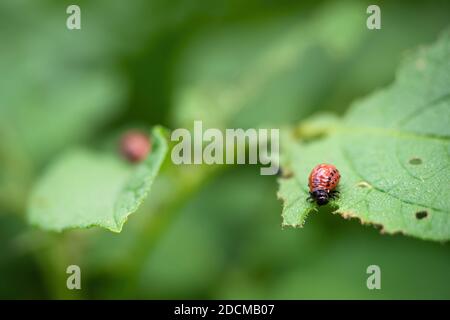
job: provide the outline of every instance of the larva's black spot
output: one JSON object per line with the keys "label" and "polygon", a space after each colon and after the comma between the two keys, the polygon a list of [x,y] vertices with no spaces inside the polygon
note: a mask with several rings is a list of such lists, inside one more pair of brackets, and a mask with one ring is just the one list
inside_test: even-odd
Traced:
{"label": "larva's black spot", "polygon": [[426,211],[419,211],[415,213],[415,215],[416,219],[420,220],[426,218],[428,216],[428,212]]}

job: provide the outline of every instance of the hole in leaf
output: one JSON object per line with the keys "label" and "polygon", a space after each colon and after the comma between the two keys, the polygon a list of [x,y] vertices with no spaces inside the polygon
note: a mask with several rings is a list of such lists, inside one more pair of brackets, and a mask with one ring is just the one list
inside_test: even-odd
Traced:
{"label": "hole in leaf", "polygon": [[422,160],[419,158],[411,158],[409,161],[410,164],[414,165],[418,165],[422,164]]}
{"label": "hole in leaf", "polygon": [[426,218],[428,216],[428,212],[426,211],[419,211],[415,213],[416,218],[419,220]]}

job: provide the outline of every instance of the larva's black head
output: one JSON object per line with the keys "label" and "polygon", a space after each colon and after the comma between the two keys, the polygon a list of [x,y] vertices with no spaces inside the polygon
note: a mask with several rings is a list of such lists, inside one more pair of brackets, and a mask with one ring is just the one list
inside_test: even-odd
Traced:
{"label": "larva's black head", "polygon": [[329,195],[327,191],[323,190],[316,190],[310,193],[311,196],[319,206],[326,205],[329,201]]}

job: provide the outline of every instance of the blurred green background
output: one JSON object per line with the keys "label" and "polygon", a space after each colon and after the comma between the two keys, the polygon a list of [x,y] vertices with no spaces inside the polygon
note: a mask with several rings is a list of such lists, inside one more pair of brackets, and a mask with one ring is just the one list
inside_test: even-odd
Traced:
{"label": "blurred green background", "polygon": [[[27,197],[36,179],[58,154],[75,145],[99,146],[126,127],[161,124],[169,128],[190,127],[194,119],[205,120],[206,126],[227,127],[292,126],[314,113],[326,111],[342,114],[352,102],[392,82],[395,77],[395,69],[407,51],[433,42],[450,21],[450,3],[446,1],[376,2],[381,8],[382,30],[370,31],[366,27],[368,1],[287,1],[283,0],[151,1],[75,1],[81,8],[81,30],[68,31],[66,8],[74,1],[1,0],[0,9],[0,298],[140,298],[309,299],[450,298],[450,253],[448,245],[422,241],[398,235],[382,235],[375,228],[322,211],[310,217],[303,229],[281,229],[281,203],[276,197],[276,177],[260,176],[256,166],[176,167],[167,162],[158,178],[147,201],[117,235],[101,229],[77,230],[58,234],[41,231],[28,225],[26,219]],[[66,266],[78,264],[82,271],[82,291],[66,290]],[[372,264],[380,265],[382,272],[382,290],[368,290],[366,268]]]}

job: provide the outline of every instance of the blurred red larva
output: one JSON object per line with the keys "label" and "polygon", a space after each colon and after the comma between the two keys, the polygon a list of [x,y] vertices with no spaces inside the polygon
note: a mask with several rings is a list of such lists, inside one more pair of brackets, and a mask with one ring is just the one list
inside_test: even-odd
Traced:
{"label": "blurred red larva", "polygon": [[120,151],[123,157],[132,163],[136,163],[140,162],[146,158],[151,151],[152,146],[150,138],[144,133],[140,131],[136,130],[130,130],[123,135],[120,141]]}

